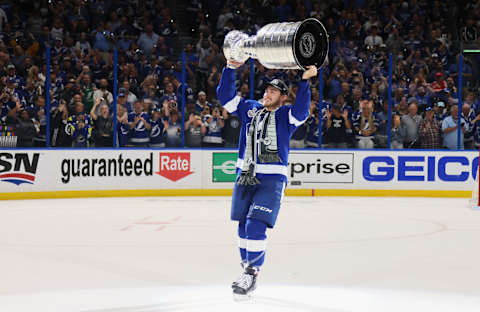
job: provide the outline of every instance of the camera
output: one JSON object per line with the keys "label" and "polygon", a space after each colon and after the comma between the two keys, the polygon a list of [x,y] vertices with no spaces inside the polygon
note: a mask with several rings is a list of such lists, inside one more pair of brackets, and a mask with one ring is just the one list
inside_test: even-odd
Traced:
{"label": "camera", "polygon": [[177,104],[176,101],[172,100],[169,102],[169,109],[175,109],[177,108]]}

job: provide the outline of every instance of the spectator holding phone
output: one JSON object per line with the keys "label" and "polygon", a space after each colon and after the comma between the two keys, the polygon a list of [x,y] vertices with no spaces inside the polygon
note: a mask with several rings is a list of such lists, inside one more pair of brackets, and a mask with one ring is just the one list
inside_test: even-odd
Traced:
{"label": "spectator holding phone", "polygon": [[214,107],[212,110],[212,115],[205,116],[206,120],[205,124],[207,132],[203,138],[203,147],[223,147],[222,130],[224,126],[224,122],[221,116],[219,107]]}
{"label": "spectator holding phone", "polygon": [[207,129],[205,125],[202,121],[200,115],[197,113],[190,113],[189,118],[185,123],[185,147],[202,147],[202,140],[204,134],[205,136]]}
{"label": "spectator holding phone", "polygon": [[172,106],[167,100],[164,100],[162,110],[164,118],[162,119],[166,121],[165,125],[166,135],[166,147],[181,147],[181,134],[182,136],[181,129],[180,115],[178,112],[177,108]]}
{"label": "spectator holding phone", "polygon": [[393,149],[403,149],[404,147],[404,142],[406,134],[406,131],[404,127],[401,122],[401,116],[397,114],[392,115],[391,136],[390,148]]}
{"label": "spectator holding phone", "polygon": [[155,108],[152,112],[151,126],[150,135],[150,142],[149,147],[166,147],[166,130],[168,127],[168,122],[162,119],[162,112],[161,108]]}

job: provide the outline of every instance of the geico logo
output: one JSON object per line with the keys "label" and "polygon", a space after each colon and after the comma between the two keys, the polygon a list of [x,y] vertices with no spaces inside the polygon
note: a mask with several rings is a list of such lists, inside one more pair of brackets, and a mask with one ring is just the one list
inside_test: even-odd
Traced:
{"label": "geico logo", "polygon": [[294,177],[296,173],[297,174],[305,173],[308,174],[330,174],[335,173],[344,174],[349,173],[351,168],[349,164],[345,163],[338,163],[336,164],[328,162],[323,163],[320,158],[315,161],[317,162],[307,163],[295,162],[289,163],[290,169],[290,177]]}
{"label": "geico logo", "polygon": [[27,172],[32,174],[36,173],[39,157],[39,153],[34,153],[31,158],[28,153],[0,153],[0,173],[12,171],[19,172],[24,171],[22,172]]}
{"label": "geico logo", "polygon": [[459,181],[466,181],[470,176],[475,180],[478,168],[478,157],[474,158],[470,164],[469,158],[462,156],[446,156],[442,157],[428,156],[399,156],[395,158],[388,156],[370,156],[363,160],[362,170],[364,179],[368,181],[390,181],[394,179],[396,173],[397,181],[427,181],[432,182],[437,179],[450,182]]}
{"label": "geico logo", "polygon": [[149,158],[143,159],[137,159],[123,158],[122,153],[116,158],[105,159],[107,158],[101,158],[68,159],[62,160],[61,167],[62,177],[61,179],[64,184],[69,183],[72,177],[92,177],[129,176],[133,175],[138,176],[144,175],[149,176],[153,176],[153,153],[150,153]]}
{"label": "geico logo", "polygon": [[269,213],[272,213],[272,210],[266,207],[260,206],[258,205],[254,205],[253,210],[258,210]]}

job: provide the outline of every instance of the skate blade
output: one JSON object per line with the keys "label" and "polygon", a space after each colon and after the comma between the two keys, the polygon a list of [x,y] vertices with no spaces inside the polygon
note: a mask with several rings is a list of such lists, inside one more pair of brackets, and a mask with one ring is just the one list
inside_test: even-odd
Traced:
{"label": "skate blade", "polygon": [[244,294],[239,294],[233,293],[233,298],[235,302],[248,302],[253,300],[253,292],[250,292],[250,293],[243,295]]}

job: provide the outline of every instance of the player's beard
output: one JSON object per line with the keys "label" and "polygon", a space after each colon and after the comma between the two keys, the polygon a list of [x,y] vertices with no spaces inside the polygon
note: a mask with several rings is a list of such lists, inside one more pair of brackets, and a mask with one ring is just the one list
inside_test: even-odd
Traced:
{"label": "player's beard", "polygon": [[268,109],[274,109],[280,107],[282,104],[280,96],[276,101],[273,101],[268,103],[264,100],[263,106]]}

